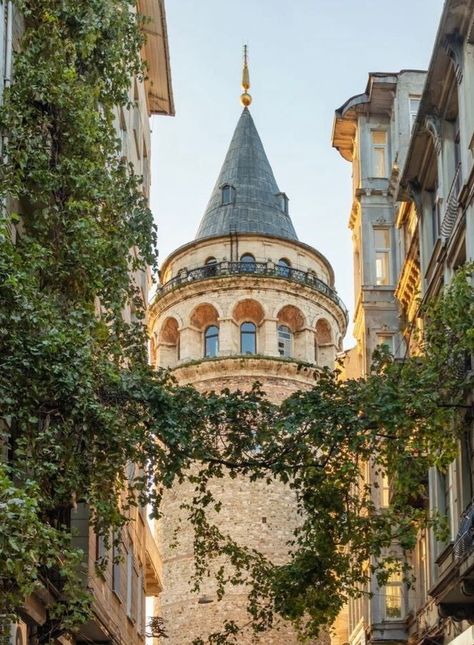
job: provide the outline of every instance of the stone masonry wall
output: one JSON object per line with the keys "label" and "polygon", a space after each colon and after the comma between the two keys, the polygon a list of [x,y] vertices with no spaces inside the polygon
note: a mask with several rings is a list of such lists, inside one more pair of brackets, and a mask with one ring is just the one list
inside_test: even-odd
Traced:
{"label": "stone masonry wall", "polygon": [[[186,483],[174,488],[163,502],[164,516],[158,531],[158,538],[163,554],[164,568],[163,575],[165,588],[160,598],[159,612],[165,620],[169,638],[166,643],[170,645],[190,645],[195,637],[202,637],[206,643],[209,634],[222,628],[225,620],[232,619],[242,626],[250,621],[246,611],[247,593],[246,587],[229,587],[223,600],[217,601],[215,581],[211,578],[205,580],[199,592],[192,592],[190,580],[193,570],[192,530],[180,505],[193,497],[193,486]],[[257,549],[276,563],[284,563],[289,552],[287,544],[298,521],[294,494],[288,487],[278,483],[250,482],[244,478],[216,480],[212,485],[213,492],[222,505],[221,511],[210,515],[222,530],[240,543]],[[252,362],[248,361],[245,367],[241,365],[231,372],[219,369],[220,361],[215,361],[214,375],[209,373],[209,365],[205,365],[207,374],[198,383],[199,365],[193,369],[193,385],[200,390],[217,390],[227,387],[233,389],[249,389],[257,376],[270,399],[279,403],[297,389],[310,387],[314,380],[314,370],[308,371],[297,380],[288,365],[286,379],[283,373],[277,378],[270,376],[265,380],[251,369]],[[255,643],[270,645],[297,645],[297,634],[289,624],[279,620],[274,629],[256,638],[248,627],[238,636],[237,643],[244,645]],[[189,370],[177,371],[178,381],[184,383],[191,375]],[[325,634],[313,642],[321,644],[329,642]],[[177,531],[178,545],[174,549],[169,547],[174,540]]]}

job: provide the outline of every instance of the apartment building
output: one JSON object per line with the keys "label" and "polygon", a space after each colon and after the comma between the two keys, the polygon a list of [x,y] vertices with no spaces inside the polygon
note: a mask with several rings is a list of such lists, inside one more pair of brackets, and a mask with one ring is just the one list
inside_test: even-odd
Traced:
{"label": "apartment building", "polygon": [[[419,351],[413,330],[423,325],[419,304],[436,296],[451,279],[456,268],[474,258],[474,46],[474,2],[470,0],[446,0],[427,73],[406,70],[395,74],[370,74],[366,92],[348,100],[335,114],[333,144],[344,158],[352,163],[353,199],[350,221],[354,244],[355,328],[356,347],[347,354],[351,375],[366,376],[375,345],[386,343],[397,358]],[[350,602],[343,627],[338,626],[339,641],[357,645],[408,642],[412,645],[472,645],[474,641],[474,560],[472,536],[473,516],[473,421],[468,412],[458,455],[445,474],[434,470],[427,474],[427,498],[432,509],[448,516],[449,539],[439,543],[431,530],[420,532],[411,562],[416,579],[414,587],[408,590],[396,574],[380,589],[373,578],[365,591],[371,594]],[[380,480],[376,489],[377,503],[383,506],[389,502],[389,481]],[[369,471],[364,475],[373,482],[373,476]]]}

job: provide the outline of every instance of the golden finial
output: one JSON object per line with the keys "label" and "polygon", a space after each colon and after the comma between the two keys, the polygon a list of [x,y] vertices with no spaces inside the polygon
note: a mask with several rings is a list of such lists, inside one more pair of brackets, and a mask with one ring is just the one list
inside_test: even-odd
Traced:
{"label": "golden finial", "polygon": [[248,107],[252,103],[252,98],[248,91],[250,87],[250,83],[248,66],[248,62],[247,45],[244,45],[243,73],[242,74],[242,89],[244,90],[240,98],[241,103],[244,107]]}

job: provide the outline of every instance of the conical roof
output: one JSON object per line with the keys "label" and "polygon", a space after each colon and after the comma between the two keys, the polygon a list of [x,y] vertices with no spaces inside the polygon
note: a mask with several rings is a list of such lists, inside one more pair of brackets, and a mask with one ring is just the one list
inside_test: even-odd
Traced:
{"label": "conical roof", "polygon": [[[256,128],[248,108],[244,108],[236,128],[216,184],[197,232],[196,239],[225,235],[232,232],[243,233],[259,233],[293,240],[297,240],[295,230],[285,207],[286,196],[280,192]],[[222,193],[225,186],[232,187],[230,200]]]}

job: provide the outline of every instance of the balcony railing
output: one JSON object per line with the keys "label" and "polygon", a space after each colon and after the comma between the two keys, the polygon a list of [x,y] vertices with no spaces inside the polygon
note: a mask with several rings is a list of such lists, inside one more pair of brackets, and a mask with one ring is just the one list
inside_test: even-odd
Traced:
{"label": "balcony railing", "polygon": [[181,270],[178,275],[165,283],[158,292],[159,297],[178,287],[187,285],[192,282],[222,276],[240,275],[274,277],[289,280],[309,287],[325,295],[338,305],[343,312],[347,323],[348,314],[346,307],[335,291],[311,272],[278,265],[271,262],[240,262],[222,261],[189,270]]}
{"label": "balcony railing", "polygon": [[453,230],[458,214],[458,205],[459,207],[458,199],[461,186],[461,163],[458,163],[456,170],[446,201],[446,207],[440,230],[442,239],[447,242]]}

